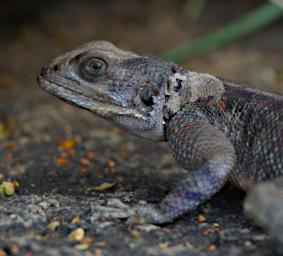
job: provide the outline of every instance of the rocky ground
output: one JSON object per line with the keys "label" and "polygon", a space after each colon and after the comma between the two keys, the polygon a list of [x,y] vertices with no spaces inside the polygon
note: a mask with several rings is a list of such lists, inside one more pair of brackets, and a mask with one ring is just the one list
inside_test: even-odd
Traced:
{"label": "rocky ground", "polygon": [[[0,41],[1,52],[0,65],[0,182],[9,181],[16,189],[12,196],[0,196],[0,255],[190,255],[271,255],[273,251],[269,237],[243,214],[242,205],[244,194],[228,185],[207,203],[171,224],[160,226],[151,225],[129,226],[125,220],[110,221],[97,219],[94,205],[104,205],[107,199],[118,198],[130,205],[140,200],[157,203],[171,186],[183,177],[185,171],[178,169],[165,144],[157,144],[134,138],[87,112],[68,105],[40,91],[36,84],[35,79],[42,65],[54,56],[91,39],[106,39],[114,42],[120,47],[157,54],[189,38],[193,38],[238,16],[262,1],[252,1],[248,6],[243,0],[228,6],[225,1],[218,1],[204,9],[204,18],[196,21],[187,17],[181,1],[153,1],[145,4],[141,1],[122,1],[91,4],[87,1],[79,3],[64,1],[57,3],[52,1],[30,9],[19,5],[17,10],[7,8],[9,22],[1,27],[4,36]],[[191,69],[211,73],[267,90],[283,92],[283,73],[282,22],[278,22],[267,28],[229,46],[189,60],[181,65]]]}

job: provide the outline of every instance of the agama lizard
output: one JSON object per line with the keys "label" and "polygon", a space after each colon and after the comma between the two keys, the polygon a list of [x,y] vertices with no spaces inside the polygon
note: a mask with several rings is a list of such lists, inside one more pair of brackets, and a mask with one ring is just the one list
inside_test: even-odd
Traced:
{"label": "agama lizard", "polygon": [[[96,207],[106,217],[133,217],[143,223],[167,223],[195,208],[218,192],[228,180],[240,188],[248,192],[258,183],[276,178],[283,174],[283,96],[253,89],[210,75],[185,70],[176,64],[153,57],[122,50],[105,41],[93,41],[56,58],[44,66],[38,80],[41,88],[67,102],[90,111],[137,136],[155,141],[167,141],[174,157],[180,166],[188,170],[187,176],[157,204],[140,203],[132,207],[125,207],[120,203],[121,209],[113,207]],[[255,191],[246,204],[247,211],[266,229],[272,233],[275,228],[267,221],[263,221],[260,214],[269,210],[268,206],[257,202],[258,195]],[[281,186],[281,193],[274,193],[268,198],[279,198],[283,203]]]}

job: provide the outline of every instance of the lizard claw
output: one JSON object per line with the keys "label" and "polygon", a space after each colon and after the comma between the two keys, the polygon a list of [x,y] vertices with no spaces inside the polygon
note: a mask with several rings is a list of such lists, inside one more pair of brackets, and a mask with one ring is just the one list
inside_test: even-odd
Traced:
{"label": "lizard claw", "polygon": [[122,202],[121,200],[117,199],[111,199],[107,202],[107,206],[95,205],[92,208],[95,213],[95,217],[98,219],[121,219],[128,218],[134,215],[135,213],[134,209],[127,205]]}

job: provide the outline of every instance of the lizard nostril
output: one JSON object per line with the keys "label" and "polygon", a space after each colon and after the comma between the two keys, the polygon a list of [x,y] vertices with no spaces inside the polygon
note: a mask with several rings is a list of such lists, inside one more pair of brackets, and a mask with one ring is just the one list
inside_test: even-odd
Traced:
{"label": "lizard nostril", "polygon": [[60,66],[57,64],[53,66],[51,66],[50,64],[48,65],[43,66],[42,70],[41,71],[41,76],[54,72],[56,72],[60,71]]}
{"label": "lizard nostril", "polygon": [[54,72],[58,72],[59,70],[59,65],[54,65],[53,70]]}

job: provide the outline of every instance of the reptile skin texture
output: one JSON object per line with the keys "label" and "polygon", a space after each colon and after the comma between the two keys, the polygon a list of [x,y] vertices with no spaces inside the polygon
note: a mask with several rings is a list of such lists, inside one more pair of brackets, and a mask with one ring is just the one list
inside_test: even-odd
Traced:
{"label": "reptile skin texture", "polygon": [[[43,67],[38,82],[42,89],[69,103],[90,111],[137,136],[154,141],[167,141],[173,155],[179,165],[188,171],[187,176],[163,198],[159,204],[149,204],[142,202],[134,206],[123,206],[121,202],[104,207],[96,206],[100,216],[110,218],[129,218],[141,223],[156,223],[160,224],[170,222],[195,208],[218,192],[228,180],[241,189],[252,194],[248,198],[245,209],[260,225],[280,241],[280,234],[273,228],[280,218],[266,218],[269,207],[266,201],[283,204],[282,190],[282,186],[265,185],[277,191],[272,197],[257,185],[283,175],[283,96],[249,88],[245,86],[210,75],[186,70],[174,63],[164,61],[152,56],[138,54],[120,49],[105,41],[94,41],[83,45],[54,59]],[[283,238],[281,244],[283,249]]]}

